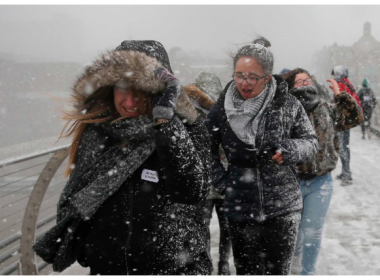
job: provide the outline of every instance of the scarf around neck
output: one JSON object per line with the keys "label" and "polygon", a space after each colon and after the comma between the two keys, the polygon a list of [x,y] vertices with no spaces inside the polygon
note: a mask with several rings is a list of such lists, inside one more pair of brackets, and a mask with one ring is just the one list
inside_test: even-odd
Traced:
{"label": "scarf around neck", "polygon": [[315,108],[315,107],[318,103],[320,98],[319,98],[316,87],[314,86],[303,86],[296,88],[292,88],[289,92],[299,100],[306,111],[310,111]]}
{"label": "scarf around neck", "polygon": [[[122,119],[112,123],[102,123],[97,125],[105,134],[117,139],[119,143],[110,147],[96,159],[96,162],[80,174],[76,174],[69,183],[73,193],[66,197],[84,220],[92,217],[103,203],[107,199],[116,192],[119,188],[148,158],[155,150],[154,132],[152,119],[145,116],[140,116],[135,118]],[[78,190],[77,184],[81,186]],[[89,145],[90,143],[82,143]]]}
{"label": "scarf around neck", "polygon": [[236,86],[235,82],[232,82],[227,91],[224,104],[225,109],[228,121],[233,131],[239,139],[245,143],[255,147],[255,142],[258,129],[260,123],[264,112],[268,106],[272,101],[274,97],[277,86],[276,80],[272,77],[271,81],[266,86],[258,96],[245,100],[241,96]]}
{"label": "scarf around neck", "polygon": [[[57,209],[57,224],[50,229],[42,238],[37,241],[33,247],[36,253],[49,263],[53,263],[53,267],[55,271],[62,271],[70,265],[75,262],[77,251],[74,247],[74,234],[82,222],[91,219],[102,204],[120,188],[126,181],[148,158],[153,153],[155,149],[153,122],[150,118],[143,116],[135,118],[127,119],[122,119],[112,123],[90,124],[99,128],[105,135],[105,137],[112,137],[117,140],[115,144],[107,147],[103,153],[97,155],[95,162],[85,163],[87,166],[79,169],[74,169],[67,184],[60,197]],[[81,145],[87,146],[87,150],[91,151],[91,149],[96,142],[91,139],[86,139],[86,141],[81,141]],[[126,146],[121,144],[126,142]]]}

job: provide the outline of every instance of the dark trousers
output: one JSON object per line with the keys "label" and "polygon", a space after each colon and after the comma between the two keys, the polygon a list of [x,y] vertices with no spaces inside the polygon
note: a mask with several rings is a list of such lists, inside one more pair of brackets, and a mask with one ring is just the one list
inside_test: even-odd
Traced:
{"label": "dark trousers", "polygon": [[300,213],[299,212],[288,215],[276,217],[263,222],[237,222],[228,218],[232,240],[232,247],[237,275],[288,275],[290,268],[291,260],[294,252],[300,219]]}
{"label": "dark trousers", "polygon": [[365,134],[365,129],[369,129],[371,126],[372,111],[367,111],[369,112],[363,112],[364,118],[363,123],[362,121],[361,126],[363,137]]}
{"label": "dark trousers", "polygon": [[343,179],[347,179],[350,180],[352,179],[351,175],[350,166],[350,150],[349,146],[350,138],[350,130],[346,130],[338,133],[338,135],[340,152],[340,157],[342,164],[342,171]]}
{"label": "dark trousers", "polygon": [[224,199],[209,199],[204,202],[204,219],[207,226],[208,232],[207,241],[208,239],[208,251],[211,256],[210,236],[210,232],[209,228],[212,216],[213,207],[215,206],[216,211],[219,223],[220,230],[219,251],[219,262],[228,262],[230,254],[231,248],[231,241],[229,229],[228,225],[228,221],[224,214]]}

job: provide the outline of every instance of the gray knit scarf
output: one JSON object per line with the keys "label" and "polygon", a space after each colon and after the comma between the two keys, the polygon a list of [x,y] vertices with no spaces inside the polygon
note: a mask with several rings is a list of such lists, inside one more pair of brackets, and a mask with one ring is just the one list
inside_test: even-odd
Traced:
{"label": "gray knit scarf", "polygon": [[241,96],[236,86],[235,82],[232,82],[227,91],[224,106],[227,116],[228,121],[233,131],[239,139],[245,143],[255,147],[255,141],[257,132],[264,112],[268,106],[272,101],[274,97],[277,86],[275,79],[272,77],[271,81],[266,86],[258,96],[245,100]]}

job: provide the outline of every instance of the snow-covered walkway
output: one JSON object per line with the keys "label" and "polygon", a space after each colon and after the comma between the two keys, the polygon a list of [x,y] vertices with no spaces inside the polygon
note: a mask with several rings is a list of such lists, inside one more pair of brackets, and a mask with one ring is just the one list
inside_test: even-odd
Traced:
{"label": "snow-covered walkway", "polygon": [[[334,191],[323,236],[322,247],[317,266],[317,270],[318,274],[343,275],[371,275],[380,274],[380,163],[380,138],[373,135],[371,140],[362,140],[360,126],[351,131],[350,147],[351,149],[351,168],[354,184],[346,187],[341,187],[339,179],[334,182]],[[340,160],[337,168],[333,173],[334,177],[341,172]]]}
{"label": "snow-covered walkway", "polygon": [[[322,246],[318,261],[316,274],[323,275],[373,275],[380,274],[380,169],[379,165],[380,157],[380,138],[372,135],[372,140],[362,140],[360,127],[356,127],[351,132],[350,146],[351,150],[351,169],[353,174],[354,184],[346,187],[342,187],[339,180],[334,180],[334,191],[323,233]],[[215,211],[211,223],[211,250],[214,267],[213,275],[217,273],[219,229]],[[62,274],[83,274],[88,273],[88,269],[81,268],[77,263]],[[230,262],[231,273],[235,275],[235,268],[233,264],[233,257],[231,251]],[[334,179],[341,170],[341,164],[339,160],[337,168],[333,173]]]}

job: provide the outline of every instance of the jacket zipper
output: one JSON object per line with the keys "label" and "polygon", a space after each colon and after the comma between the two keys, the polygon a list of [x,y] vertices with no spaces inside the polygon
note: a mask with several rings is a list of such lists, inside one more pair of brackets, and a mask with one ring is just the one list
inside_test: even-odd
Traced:
{"label": "jacket zipper", "polygon": [[[263,191],[262,186],[260,180],[260,172],[258,167],[256,167],[257,179],[259,192],[260,208],[260,213],[259,220],[262,221],[264,220],[263,205]],[[256,156],[258,159],[259,151],[259,150],[256,150]]]}
{"label": "jacket zipper", "polygon": [[[264,221],[265,217],[264,213],[263,212],[263,199],[264,201],[263,195],[263,191],[261,182],[260,177],[260,172],[258,167],[256,168],[258,187],[259,191],[260,209],[259,221]],[[256,158],[258,158],[259,154],[259,152],[261,149],[264,139],[265,129],[264,129],[262,134],[260,146],[256,151]],[[267,117],[267,113],[270,106],[269,106],[265,112],[264,117],[260,126],[265,128],[266,121]]]}

